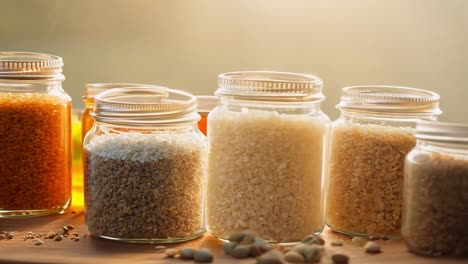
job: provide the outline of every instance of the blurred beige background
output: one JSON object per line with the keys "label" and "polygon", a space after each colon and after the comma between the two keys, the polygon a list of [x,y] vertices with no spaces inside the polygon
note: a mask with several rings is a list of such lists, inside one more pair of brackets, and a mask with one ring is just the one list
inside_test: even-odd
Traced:
{"label": "blurred beige background", "polygon": [[369,84],[388,84],[418,87],[435,91],[441,94],[444,113],[441,120],[468,123],[468,1],[462,0],[237,0],[226,1],[190,0],[159,1],[141,0],[92,0],[68,1],[0,0],[0,51],[33,51],[55,54],[64,57],[65,90],[72,95],[75,107],[82,108],[81,94],[84,84],[92,82],[134,82],[156,84],[189,91],[196,94],[210,94],[216,89],[216,77],[218,73],[236,70],[273,70],[312,73],[324,78],[326,99],[323,109],[334,119],[339,115],[334,106],[338,103],[340,88],[346,85]]}

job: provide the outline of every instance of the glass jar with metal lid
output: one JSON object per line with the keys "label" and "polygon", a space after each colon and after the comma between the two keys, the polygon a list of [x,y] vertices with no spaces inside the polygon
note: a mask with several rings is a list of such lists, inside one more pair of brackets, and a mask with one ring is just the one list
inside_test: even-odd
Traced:
{"label": "glass jar with metal lid", "polygon": [[62,58],[52,55],[26,52],[0,52],[0,165],[0,185],[3,189],[0,193],[0,217],[23,217],[44,215],[64,212],[69,207],[71,199],[71,97],[62,90],[61,84],[64,79],[62,72],[63,62]]}
{"label": "glass jar with metal lid", "polygon": [[435,120],[441,112],[439,108],[439,95],[429,91],[413,88],[385,86],[355,86],[342,88],[341,102],[336,106],[341,110],[341,117],[333,123],[331,135],[331,154],[329,170],[330,178],[327,203],[327,223],[333,230],[353,235],[383,235],[391,237],[400,236],[402,201],[404,160],[406,155],[415,145],[414,128],[418,120]]}
{"label": "glass jar with metal lid", "polygon": [[315,76],[295,73],[254,71],[225,73],[218,76],[219,89],[215,93],[219,98],[218,106],[208,114],[209,160],[206,215],[208,232],[219,238],[227,239],[230,234],[248,229],[268,241],[284,243],[301,241],[307,235],[321,232],[324,226],[324,197],[326,150],[330,119],[320,110],[320,105],[324,98],[322,91],[322,80]]}
{"label": "glass jar with metal lid", "polygon": [[85,173],[85,221],[90,233],[96,236],[121,241],[146,243],[150,242],[165,243],[184,241],[200,236],[205,232],[203,213],[205,165],[206,155],[206,139],[196,126],[200,117],[196,112],[196,98],[188,93],[167,88],[138,86],[134,87],[113,89],[96,95],[93,116],[95,123],[84,139]]}
{"label": "glass jar with metal lid", "polygon": [[418,122],[415,134],[417,142],[415,148],[406,156],[405,169],[403,204],[402,235],[410,251],[418,254],[429,255],[449,255],[468,256],[468,125],[450,123],[428,122]]}

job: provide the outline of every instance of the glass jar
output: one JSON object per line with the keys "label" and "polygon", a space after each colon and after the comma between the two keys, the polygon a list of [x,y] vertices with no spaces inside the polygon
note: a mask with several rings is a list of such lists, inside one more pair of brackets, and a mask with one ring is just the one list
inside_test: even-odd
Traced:
{"label": "glass jar", "polygon": [[197,98],[197,112],[200,114],[201,118],[199,122],[198,121],[198,126],[201,132],[205,135],[207,134],[207,117],[210,111],[216,107],[217,106],[217,102],[218,100],[216,96],[212,96],[200,95],[201,96],[196,96]]}
{"label": "glass jar", "polygon": [[406,156],[405,169],[403,205],[402,235],[410,251],[425,255],[451,255],[468,256],[468,250],[468,125],[430,122],[419,122],[416,129],[417,146]]}
{"label": "glass jar", "polygon": [[62,58],[46,54],[22,52],[0,52],[0,165],[0,185],[3,189],[0,193],[0,217],[21,217],[45,215],[64,212],[70,206],[71,196],[71,99],[63,90],[61,84],[64,79],[62,72],[63,63]]}
{"label": "glass jar", "polygon": [[206,137],[198,130],[197,123],[200,117],[196,112],[196,97],[184,92],[155,86],[151,87],[134,87],[113,89],[96,95],[93,116],[95,122],[93,127],[84,139],[85,167],[85,222],[90,233],[95,236],[115,240],[140,243],[165,243],[185,241],[200,236],[205,232],[203,208],[206,167]]}
{"label": "glass jar", "polygon": [[232,72],[219,75],[218,79],[219,89],[215,92],[219,97],[219,104],[208,116],[208,138],[209,144],[207,202],[206,210],[208,231],[217,238],[226,239],[230,234],[248,229],[264,239],[272,242],[289,243],[301,241],[305,236],[322,231],[324,226],[324,197],[326,150],[330,119],[320,110],[320,105],[324,98],[322,92],[322,81],[317,77],[305,74],[254,71],[252,72]]}
{"label": "glass jar", "polygon": [[[116,88],[133,87],[142,86],[142,84],[125,83],[93,83],[91,84],[86,84],[84,90],[82,98],[85,104],[85,108],[83,110],[81,115],[82,125],[82,138],[84,138],[87,132],[93,127],[94,121],[91,115],[94,105],[94,97],[101,92]],[[144,85],[145,87],[149,85]]]}
{"label": "glass jar", "polygon": [[417,120],[435,120],[441,112],[439,108],[439,95],[432,92],[413,88],[385,86],[354,86],[342,88],[341,102],[336,107],[341,110],[341,117],[332,124],[329,172],[330,178],[327,202],[327,225],[336,231],[352,235],[384,235],[388,237],[396,237],[400,236],[402,201],[404,160],[406,155],[416,144],[414,130]]}

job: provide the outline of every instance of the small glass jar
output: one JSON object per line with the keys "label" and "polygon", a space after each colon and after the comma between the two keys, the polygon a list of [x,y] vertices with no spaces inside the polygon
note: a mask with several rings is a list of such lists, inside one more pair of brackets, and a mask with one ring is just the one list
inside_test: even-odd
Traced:
{"label": "small glass jar", "polygon": [[305,74],[253,71],[255,72],[232,72],[219,75],[218,79],[219,89],[215,92],[219,97],[219,105],[208,115],[208,138],[209,144],[207,202],[206,210],[208,231],[217,238],[227,239],[230,234],[241,231],[250,230],[264,239],[272,242],[291,243],[301,241],[305,236],[322,231],[324,226],[324,199],[326,150],[330,120],[320,109],[320,105],[324,98],[322,92],[322,81],[314,76]]}
{"label": "small glass jar", "polygon": [[327,202],[327,225],[336,231],[352,235],[384,235],[388,237],[396,237],[400,236],[402,201],[404,160],[406,155],[415,145],[414,128],[418,120],[435,120],[441,112],[439,108],[439,95],[432,92],[414,88],[383,86],[354,86],[342,88],[341,102],[336,107],[341,110],[341,117],[332,124],[329,172],[330,178]]}
{"label": "small glass jar", "polygon": [[197,110],[198,114],[200,114],[201,118],[199,122],[198,121],[198,126],[201,132],[205,135],[207,134],[207,117],[210,111],[214,109],[217,105],[218,99],[216,96],[212,96],[200,95],[201,96],[196,96],[197,98]]}
{"label": "small glass jar", "polygon": [[24,217],[45,215],[64,212],[70,206],[71,196],[71,97],[62,90],[61,84],[64,79],[62,72],[63,60],[59,57],[46,54],[23,52],[0,52],[0,165],[0,185],[2,189],[0,193],[0,217]]}
{"label": "small glass jar", "polygon": [[468,256],[468,125],[430,122],[419,122],[416,129],[417,146],[406,156],[405,168],[402,228],[402,235],[410,251],[419,254],[436,256],[443,255]]}
{"label": "small glass jar", "polygon": [[92,115],[95,121],[93,127],[84,139],[85,167],[85,222],[90,233],[95,236],[114,240],[139,243],[168,243],[189,240],[199,236],[205,232],[203,208],[206,167],[206,137],[198,130],[197,123],[200,117],[196,112],[196,98],[188,93],[161,87],[142,87],[118,88],[101,93],[95,97],[95,106]]}
{"label": "small glass jar", "polygon": [[[82,138],[84,138],[87,132],[93,127],[94,121],[91,115],[94,105],[94,97],[101,92],[116,88],[129,87],[133,87],[142,86],[142,84],[124,83],[94,83],[90,84],[86,84],[84,90],[82,98],[85,104],[85,108],[83,110],[81,115],[82,125]],[[146,86],[148,85],[143,85]]]}

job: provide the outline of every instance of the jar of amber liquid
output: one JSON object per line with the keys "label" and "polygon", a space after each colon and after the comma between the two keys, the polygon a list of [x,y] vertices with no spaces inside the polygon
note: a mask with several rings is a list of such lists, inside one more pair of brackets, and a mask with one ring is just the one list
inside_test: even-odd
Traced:
{"label": "jar of amber liquid", "polygon": [[209,112],[217,106],[218,100],[216,96],[212,96],[200,95],[195,97],[197,97],[197,111],[198,113],[201,117],[200,121],[198,122],[198,126],[201,132],[205,135],[207,135],[207,119]]}
{"label": "jar of amber liquid", "polygon": [[0,217],[21,217],[45,215],[64,212],[70,206],[71,194],[71,97],[62,90],[61,84],[64,79],[62,72],[63,61],[60,57],[44,54],[20,52],[0,52],[0,165],[0,185],[3,189],[0,193]]}

